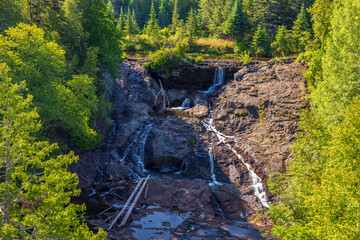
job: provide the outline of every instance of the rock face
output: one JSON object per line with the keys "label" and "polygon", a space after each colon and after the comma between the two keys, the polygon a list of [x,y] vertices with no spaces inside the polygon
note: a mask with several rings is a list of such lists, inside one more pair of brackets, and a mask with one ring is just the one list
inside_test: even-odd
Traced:
{"label": "rock face", "polygon": [[[125,61],[121,66],[122,78],[115,81],[112,99],[114,110],[112,116],[114,127],[105,143],[97,149],[81,155],[79,163],[74,169],[78,174],[80,181],[79,187],[83,189],[97,189],[101,186],[122,180],[133,181],[148,173],[142,172],[141,165],[150,170],[155,180],[150,181],[149,195],[147,199],[140,200],[142,204],[153,204],[164,207],[175,207],[181,210],[193,212],[203,208],[217,208],[216,203],[228,218],[241,220],[263,207],[255,193],[250,172],[244,163],[251,165],[255,173],[262,181],[268,198],[271,202],[272,196],[265,185],[270,173],[284,171],[290,154],[290,146],[295,139],[300,110],[307,107],[305,82],[302,73],[307,67],[297,63],[283,63],[268,62],[256,63],[240,68],[232,78],[226,78],[224,85],[216,87],[215,91],[210,95],[189,88],[189,83],[183,86],[178,82],[175,89],[165,89],[166,96],[162,97],[159,82],[151,77],[138,62]],[[204,125],[211,115],[217,131],[230,137],[221,142],[214,133],[207,131]],[[191,101],[189,109],[180,111],[168,108],[178,106],[187,98]],[[209,151],[211,147],[214,157],[213,168],[210,162]],[[224,185],[211,184],[211,189],[207,183],[213,183],[213,176]],[[202,85],[211,86],[213,79],[209,77],[208,82],[202,80]],[[235,155],[233,150],[242,156],[244,162]],[[194,68],[193,74],[201,77]],[[167,101],[164,109],[163,98]]]}

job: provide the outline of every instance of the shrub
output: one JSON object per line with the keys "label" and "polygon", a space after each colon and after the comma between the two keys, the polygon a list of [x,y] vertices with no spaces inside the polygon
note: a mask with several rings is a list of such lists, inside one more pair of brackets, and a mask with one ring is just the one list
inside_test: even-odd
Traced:
{"label": "shrub", "polygon": [[248,51],[243,51],[243,52],[239,54],[238,59],[240,64],[242,64],[246,65],[251,63],[251,59],[250,55]]}

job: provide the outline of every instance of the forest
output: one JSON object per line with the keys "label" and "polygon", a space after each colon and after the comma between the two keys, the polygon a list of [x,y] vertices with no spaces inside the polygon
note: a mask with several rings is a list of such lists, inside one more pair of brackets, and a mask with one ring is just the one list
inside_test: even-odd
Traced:
{"label": "forest", "polygon": [[119,66],[124,58],[139,54],[151,60],[144,66],[155,73],[183,62],[195,64],[206,58],[232,58],[245,66],[258,57],[269,59],[292,57],[307,64],[309,70],[305,72],[309,106],[302,111],[298,134],[292,148],[293,161],[289,162],[285,172],[272,175],[268,187],[277,199],[260,217],[272,225],[266,235],[279,239],[359,239],[360,211],[360,54],[360,0],[117,0],[0,0],[0,234],[1,239],[106,239],[106,232],[101,229],[95,233],[89,229],[82,214],[86,206],[73,203],[72,198],[80,194],[77,174],[69,172],[69,166],[77,162],[79,153],[97,147],[104,138],[99,126],[112,123],[109,118],[112,108],[109,98],[114,78],[120,74]]}

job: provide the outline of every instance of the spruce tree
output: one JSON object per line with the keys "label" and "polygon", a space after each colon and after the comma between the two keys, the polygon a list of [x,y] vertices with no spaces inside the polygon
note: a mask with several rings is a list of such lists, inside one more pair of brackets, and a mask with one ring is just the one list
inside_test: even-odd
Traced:
{"label": "spruce tree", "polygon": [[241,0],[235,0],[234,6],[230,15],[224,25],[223,33],[227,35],[235,36],[239,36],[240,37],[244,36],[246,29],[246,17],[243,11],[243,5]]}
{"label": "spruce tree", "polygon": [[156,17],[155,7],[154,6],[154,2],[152,2],[150,14],[149,19],[147,23],[145,28],[144,28],[143,32],[148,35],[156,38],[159,34],[160,27],[159,26],[158,21]]}
{"label": "spruce tree", "polygon": [[174,8],[172,16],[172,20],[171,29],[174,33],[175,32],[178,26],[179,19],[178,8],[178,4],[177,0],[175,0],[174,4]]}
{"label": "spruce tree", "polygon": [[296,15],[294,7],[294,1],[292,0],[269,0],[268,3],[266,18],[266,21],[268,25],[268,31],[274,35],[277,28],[278,26],[284,25],[289,28],[290,28],[296,16]]}
{"label": "spruce tree", "polygon": [[259,25],[253,37],[253,42],[251,45],[252,48],[256,56],[264,57],[268,57],[270,54],[270,42],[269,35],[264,25]]}
{"label": "spruce tree", "polygon": [[110,14],[113,16],[115,15],[115,12],[114,7],[111,0],[109,0],[107,4],[107,8]]}
{"label": "spruce tree", "polygon": [[124,29],[125,31],[125,23],[126,21],[125,16],[123,12],[123,8],[121,6],[120,14],[118,20],[117,26],[116,26],[118,31],[119,31],[122,36]]}
{"label": "spruce tree", "polygon": [[193,42],[193,39],[195,35],[196,35],[198,31],[198,27],[196,15],[196,12],[191,8],[190,12],[189,13],[188,17],[186,21],[186,27],[185,25],[187,35],[190,37],[190,41]]}
{"label": "spruce tree", "polygon": [[291,44],[289,31],[287,30],[285,26],[282,26],[278,27],[274,42],[271,45],[274,50],[275,54],[282,56],[284,56],[290,53],[291,51]]}
{"label": "spruce tree", "polygon": [[21,93],[25,88],[25,82],[14,84],[8,74],[9,69],[6,65],[0,64],[0,114],[1,118],[0,125],[0,172],[2,180],[0,184],[0,238],[7,239],[106,239],[106,233],[100,229],[99,234],[95,236],[88,228],[84,222],[84,218],[77,215],[85,210],[84,205],[71,204],[71,197],[79,195],[80,191],[77,187],[78,181],[76,174],[70,173],[67,169],[69,165],[79,159],[72,153],[53,158],[49,156],[58,146],[47,142],[39,142],[35,140],[34,135],[42,127],[37,120],[38,115],[35,109],[31,107],[32,96],[22,97]]}
{"label": "spruce tree", "polygon": [[298,52],[296,53],[304,52],[305,48],[308,44],[310,40],[310,35],[311,37],[308,21],[306,17],[306,12],[304,6],[303,6],[296,20],[292,29],[293,47],[293,52]]}
{"label": "spruce tree", "polygon": [[161,0],[160,6],[159,9],[159,26],[162,28],[166,27],[168,23],[168,18],[165,6],[164,5],[164,1],[166,0]]}

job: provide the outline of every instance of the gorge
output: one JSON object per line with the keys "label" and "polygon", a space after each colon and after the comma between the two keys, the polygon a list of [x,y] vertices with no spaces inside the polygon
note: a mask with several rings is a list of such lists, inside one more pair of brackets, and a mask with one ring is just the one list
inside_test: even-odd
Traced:
{"label": "gorge", "polygon": [[[291,60],[283,60],[267,62],[258,62],[245,66],[236,65],[229,68],[218,65],[200,68],[195,66],[193,70],[172,70],[173,78],[160,80],[159,76],[151,76],[138,61],[125,60],[121,65],[122,77],[115,80],[111,97],[113,128],[109,130],[108,138],[97,149],[83,153],[78,164],[73,169],[78,174],[82,191],[81,201],[87,204],[87,220],[94,230],[100,227],[106,229],[109,223],[104,220],[116,214],[117,208],[121,208],[141,177],[150,174],[147,190],[139,199],[139,203],[130,218],[129,224],[122,228],[114,228],[108,232],[109,239],[168,239],[172,237],[179,239],[263,239],[260,232],[266,229],[267,225],[261,222],[255,223],[254,219],[258,210],[267,209],[272,201],[276,201],[266,186],[270,173],[285,171],[286,162],[291,161],[290,146],[296,135],[300,111],[307,107],[305,80],[302,75],[306,67]],[[104,212],[111,206],[112,210]]]}

